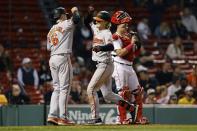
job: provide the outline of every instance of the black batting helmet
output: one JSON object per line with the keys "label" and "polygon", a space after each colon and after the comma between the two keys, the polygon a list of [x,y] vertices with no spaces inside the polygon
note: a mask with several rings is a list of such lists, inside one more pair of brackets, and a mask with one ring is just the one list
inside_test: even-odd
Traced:
{"label": "black batting helmet", "polygon": [[53,19],[57,20],[58,19],[60,18],[62,14],[67,14],[65,10],[65,8],[61,7],[59,7],[53,10]]}

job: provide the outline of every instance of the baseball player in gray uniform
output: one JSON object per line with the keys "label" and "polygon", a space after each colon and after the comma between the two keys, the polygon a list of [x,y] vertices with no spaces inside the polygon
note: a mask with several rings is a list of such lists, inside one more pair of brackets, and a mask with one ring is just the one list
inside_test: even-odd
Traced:
{"label": "baseball player in gray uniform", "polygon": [[64,125],[73,124],[75,123],[68,119],[67,112],[67,108],[68,98],[70,91],[73,73],[72,75],[72,67],[70,57],[71,52],[72,54],[73,35],[74,29],[76,24],[79,22],[80,18],[77,7],[74,7],[71,9],[72,15],[71,19],[68,19],[67,16],[65,9],[62,7],[57,7],[53,12],[53,17],[56,21],[56,23],[50,30],[47,37],[47,48],[50,52],[51,51],[49,63],[52,76],[53,80],[53,87],[54,89],[51,98],[50,108],[48,116],[47,122],[57,125]]}
{"label": "baseball player in gray uniform", "polygon": [[[100,89],[102,93],[105,100],[113,102],[124,107],[129,111],[133,114],[132,115],[133,121],[135,121],[138,108],[138,106],[136,105],[131,104],[126,101],[120,96],[119,95],[112,92],[112,79],[111,77],[114,69],[111,55],[111,51],[115,49],[114,48],[112,42],[112,35],[109,29],[110,25],[110,14],[106,11],[100,11],[95,18],[94,16],[93,18],[93,10],[90,10],[94,7],[90,7],[89,10],[89,15],[85,18],[84,22],[86,26],[90,25],[94,34],[93,41],[93,45],[92,60],[98,63],[97,64],[96,66],[97,68],[95,72],[92,77],[87,89],[87,92],[91,109],[91,113],[92,117],[87,123],[92,124],[101,124],[102,122],[101,118],[99,116],[99,100],[97,94],[97,90],[99,90]],[[96,24],[92,22],[90,22],[94,19]]]}

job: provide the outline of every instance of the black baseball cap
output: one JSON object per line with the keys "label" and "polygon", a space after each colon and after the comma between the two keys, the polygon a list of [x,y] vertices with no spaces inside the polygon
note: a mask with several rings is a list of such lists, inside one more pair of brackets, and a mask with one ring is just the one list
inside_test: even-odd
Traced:
{"label": "black baseball cap", "polygon": [[106,21],[110,22],[111,21],[111,17],[109,13],[110,12],[105,11],[101,11],[95,16],[97,17],[93,17],[94,20],[99,21]]}

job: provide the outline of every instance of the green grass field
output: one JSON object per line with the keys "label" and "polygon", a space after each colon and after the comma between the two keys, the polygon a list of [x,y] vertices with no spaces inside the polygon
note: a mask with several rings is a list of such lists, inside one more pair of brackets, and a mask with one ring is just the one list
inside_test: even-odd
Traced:
{"label": "green grass field", "polygon": [[79,125],[75,126],[10,126],[0,127],[0,131],[197,131],[197,125],[128,125],[130,126],[122,125],[104,125],[90,126],[82,125]]}

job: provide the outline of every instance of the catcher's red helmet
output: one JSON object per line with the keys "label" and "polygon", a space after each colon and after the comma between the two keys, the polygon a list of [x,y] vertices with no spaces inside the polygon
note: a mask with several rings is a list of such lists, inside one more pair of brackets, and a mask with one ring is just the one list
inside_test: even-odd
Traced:
{"label": "catcher's red helmet", "polygon": [[127,12],[122,11],[118,11],[114,13],[111,18],[111,22],[114,24],[121,24],[126,23],[130,23],[132,19]]}

